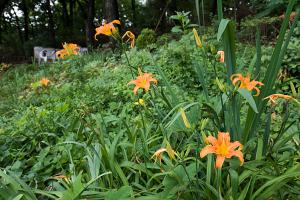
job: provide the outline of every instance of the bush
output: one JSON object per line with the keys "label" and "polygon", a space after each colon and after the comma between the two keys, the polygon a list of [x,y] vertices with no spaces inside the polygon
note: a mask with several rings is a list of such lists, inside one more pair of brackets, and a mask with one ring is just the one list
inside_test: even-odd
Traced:
{"label": "bush", "polygon": [[136,41],[136,44],[138,48],[146,48],[148,45],[153,44],[156,42],[156,35],[154,31],[154,30],[147,28],[146,28],[142,30],[140,35],[138,37]]}

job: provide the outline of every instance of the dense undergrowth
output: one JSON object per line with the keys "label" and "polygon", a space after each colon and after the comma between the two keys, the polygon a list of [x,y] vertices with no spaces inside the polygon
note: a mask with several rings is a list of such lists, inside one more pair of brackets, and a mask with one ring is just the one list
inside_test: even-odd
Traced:
{"label": "dense undergrowth", "polygon": [[[202,39],[207,44],[205,54],[196,47],[193,34],[189,32],[179,40],[173,40],[164,44],[158,43],[150,48],[140,49],[135,48],[127,52],[131,65],[153,74],[158,81],[157,85],[153,85],[148,93],[140,92],[135,96],[128,82],[133,79],[124,54],[114,54],[108,51],[95,51],[87,55],[40,66],[32,65],[20,65],[1,74],[0,121],[0,199],[123,199],[216,199],[222,197],[226,199],[299,199],[300,182],[299,147],[299,108],[296,103],[281,101],[275,108],[265,104],[261,120],[255,133],[244,145],[243,151],[245,162],[241,167],[237,159],[226,160],[222,170],[215,170],[211,154],[207,159],[199,157],[199,152],[205,145],[205,138],[209,135],[214,135],[219,131],[226,131],[229,110],[232,85],[227,82],[225,65],[219,62],[217,51],[223,46],[212,33]],[[254,71],[255,63],[252,59],[255,53],[255,47],[238,44],[237,49],[236,72],[245,75]],[[298,67],[293,67],[292,71],[277,81],[272,93],[285,93],[299,100],[299,84],[294,71]],[[234,96],[239,103],[240,123],[247,123],[247,105],[252,103],[250,97],[241,91],[241,96]],[[253,78],[265,77],[271,55],[269,51],[263,51],[264,57],[261,64],[260,75]],[[161,147],[168,149],[168,154],[162,156],[162,163],[150,158]],[[46,88],[37,84],[44,76],[51,81]],[[169,156],[170,149],[174,149],[178,155]],[[235,139],[241,140],[244,135],[240,134]],[[221,93],[231,93],[227,97]],[[299,61],[292,65],[299,66]],[[291,61],[286,60],[285,66]],[[134,77],[139,72],[135,70]],[[228,110],[223,110],[226,105]]]}

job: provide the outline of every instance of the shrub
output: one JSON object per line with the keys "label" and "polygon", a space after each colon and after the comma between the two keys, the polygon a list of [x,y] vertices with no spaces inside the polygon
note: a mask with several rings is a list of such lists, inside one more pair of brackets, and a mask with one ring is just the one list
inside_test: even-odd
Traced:
{"label": "shrub", "polygon": [[147,28],[146,28],[142,30],[140,35],[138,37],[136,41],[136,44],[138,48],[146,48],[148,45],[153,44],[156,42],[156,35],[154,31],[154,30]]}

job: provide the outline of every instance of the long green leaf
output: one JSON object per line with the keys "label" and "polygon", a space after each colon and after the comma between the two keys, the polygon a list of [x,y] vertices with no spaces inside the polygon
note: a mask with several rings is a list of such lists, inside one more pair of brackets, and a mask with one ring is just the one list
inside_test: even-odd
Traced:
{"label": "long green leaf", "polygon": [[227,67],[228,81],[230,81],[230,78],[233,73],[235,73],[236,62],[235,51],[236,50],[235,43],[235,32],[234,23],[231,21],[227,19],[222,19],[219,26],[217,35],[217,39],[220,40],[222,36],[222,38],[224,46],[225,60],[226,65]]}
{"label": "long green leaf", "polygon": [[[243,136],[243,143],[246,143],[249,138],[253,137],[256,130],[257,130],[261,115],[266,104],[266,102],[262,99],[271,93],[274,85],[275,84],[275,80],[279,71],[281,63],[283,59],[284,54],[288,45],[292,34],[299,18],[300,9],[298,9],[297,14],[284,43],[285,34],[287,30],[289,19],[288,17],[285,18],[281,27],[279,37],[272,55],[270,63],[267,69],[266,75],[263,81],[264,85],[265,84],[260,95],[256,100],[258,109],[258,113],[254,113],[252,109],[248,110],[247,120],[246,121]],[[295,3],[295,0],[290,0],[287,9],[285,16],[289,16],[291,14],[293,7]]]}
{"label": "long green leaf", "polygon": [[258,113],[257,107],[252,95],[251,94],[248,90],[244,89],[238,89],[239,94],[241,94],[249,104],[253,110],[254,112]]}

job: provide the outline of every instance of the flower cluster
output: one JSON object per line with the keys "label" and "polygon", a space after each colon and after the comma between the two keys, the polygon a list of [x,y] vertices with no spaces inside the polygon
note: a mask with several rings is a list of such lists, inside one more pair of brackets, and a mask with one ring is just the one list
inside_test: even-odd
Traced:
{"label": "flower cluster", "polygon": [[108,23],[105,21],[103,22],[101,26],[100,26],[95,29],[96,33],[94,37],[95,37],[95,40],[97,40],[96,36],[102,34],[108,36],[112,36],[114,39],[119,40],[120,37],[120,41],[121,40],[125,38],[127,38],[126,42],[130,42],[131,49],[132,48],[134,48],[135,42],[135,35],[130,31],[126,31],[122,38],[118,35],[118,30],[115,26],[115,24],[120,25],[121,25],[121,22],[118,20],[113,20],[112,22]]}
{"label": "flower cluster", "polygon": [[255,90],[256,92],[257,93],[253,96],[259,96],[260,92],[260,90],[255,86],[257,85],[261,86],[264,85],[263,83],[255,80],[250,81],[251,75],[249,74],[245,77],[240,74],[233,74],[231,77],[232,84],[236,86],[238,83],[239,81],[240,83],[239,88],[241,89],[245,89],[249,91]]}
{"label": "flower cluster", "polygon": [[64,43],[63,45],[63,49],[59,51],[56,52],[57,57],[62,59],[66,57],[64,56],[77,55],[78,55],[78,52],[80,48],[77,44],[69,43]]}

